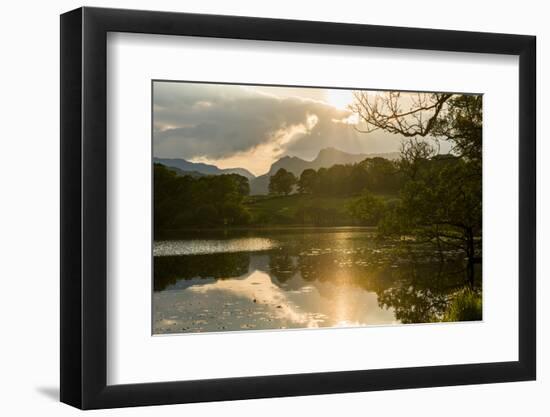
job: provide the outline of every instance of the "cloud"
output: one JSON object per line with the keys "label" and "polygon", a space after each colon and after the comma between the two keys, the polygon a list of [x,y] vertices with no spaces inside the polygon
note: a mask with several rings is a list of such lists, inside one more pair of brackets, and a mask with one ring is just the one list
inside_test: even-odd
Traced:
{"label": "cloud", "polygon": [[154,106],[154,154],[159,157],[179,157],[187,159],[217,160],[250,154],[256,149],[267,149],[273,154],[271,160],[287,154],[308,158],[314,158],[320,149],[331,146],[350,152],[382,152],[395,150],[399,141],[386,135],[360,135],[353,127],[349,111],[336,108],[324,102],[303,97],[268,94],[265,89],[232,85],[157,82],[154,86],[153,102]]}

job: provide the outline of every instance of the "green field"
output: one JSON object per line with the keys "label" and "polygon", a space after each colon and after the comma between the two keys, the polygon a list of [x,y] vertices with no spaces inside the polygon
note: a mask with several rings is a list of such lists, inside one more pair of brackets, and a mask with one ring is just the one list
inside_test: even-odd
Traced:
{"label": "green field", "polygon": [[[245,205],[252,217],[252,224],[263,225],[301,225],[324,226],[345,226],[360,225],[350,215],[347,208],[348,204],[359,197],[349,197],[317,196],[306,194],[294,194],[286,196],[249,196],[245,202]],[[390,196],[378,196],[386,199],[393,198]]]}

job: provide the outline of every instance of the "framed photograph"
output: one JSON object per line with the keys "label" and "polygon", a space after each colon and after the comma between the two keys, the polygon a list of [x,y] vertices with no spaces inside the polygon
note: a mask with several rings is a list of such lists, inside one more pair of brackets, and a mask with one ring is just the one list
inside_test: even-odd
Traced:
{"label": "framed photograph", "polygon": [[529,36],[243,17],[93,8],[82,8],[61,15],[61,402],[86,409],[534,380],[536,375],[536,338],[535,37]]}

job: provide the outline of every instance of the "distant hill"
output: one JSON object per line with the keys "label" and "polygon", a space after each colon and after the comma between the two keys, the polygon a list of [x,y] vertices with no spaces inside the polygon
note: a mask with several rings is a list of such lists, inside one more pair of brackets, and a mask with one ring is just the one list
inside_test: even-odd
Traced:
{"label": "distant hill", "polygon": [[213,165],[202,163],[195,163],[179,158],[154,158],[154,162],[163,164],[180,175],[190,175],[196,177],[204,175],[239,174],[249,179],[251,192],[252,195],[268,194],[269,177],[273,175],[281,168],[283,168],[298,176],[306,169],[310,169],[328,168],[337,164],[352,164],[360,162],[367,158],[382,157],[388,159],[396,159],[400,156],[398,152],[384,153],[352,154],[331,147],[320,150],[316,158],[310,161],[305,160],[298,157],[284,156],[271,165],[270,170],[266,174],[256,177],[250,172],[243,168],[237,168],[221,169]]}
{"label": "distant hill", "polygon": [[250,180],[251,194],[253,195],[268,194],[269,177],[273,175],[281,168],[283,168],[297,176],[299,176],[306,169],[311,169],[328,168],[337,164],[352,164],[360,162],[367,158],[371,158],[380,157],[393,160],[399,158],[399,152],[385,153],[352,154],[330,147],[321,150],[315,159],[308,161],[295,157],[286,156],[273,163],[268,173]]}
{"label": "distant hill", "polygon": [[197,171],[186,171],[176,167],[166,166],[167,169],[176,173],[177,175],[182,176],[190,176],[196,178],[205,176],[208,174],[204,174]]}
{"label": "distant hill", "polygon": [[241,168],[235,168],[221,169],[213,165],[202,163],[194,163],[183,159],[157,158],[153,158],[155,163],[160,163],[168,167],[176,168],[182,171],[198,174],[209,175],[234,174],[238,174],[243,176],[250,180],[254,179],[255,177],[252,173],[245,169]]}

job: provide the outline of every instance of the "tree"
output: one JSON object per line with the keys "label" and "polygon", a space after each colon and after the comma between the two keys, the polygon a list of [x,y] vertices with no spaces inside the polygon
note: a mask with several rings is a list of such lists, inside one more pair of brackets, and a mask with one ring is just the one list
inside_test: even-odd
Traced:
{"label": "tree", "polygon": [[317,172],[313,169],[307,169],[302,172],[298,181],[298,189],[300,193],[305,194],[312,194],[315,190],[317,179]]}
{"label": "tree", "polygon": [[446,157],[433,158],[416,173],[416,177],[407,182],[400,193],[400,202],[390,217],[385,220],[382,230],[416,235],[418,239],[435,242],[439,248],[449,247],[463,250],[467,258],[467,270],[470,283],[473,284],[474,272],[474,264],[481,261],[481,241],[482,219],[482,187],[481,180],[471,173],[476,171],[473,163],[462,158],[448,156]]}
{"label": "tree", "polygon": [[357,219],[362,224],[373,226],[377,225],[381,218],[384,212],[385,206],[382,200],[371,193],[366,189],[359,198],[351,202],[348,206],[348,210],[353,218]]}
{"label": "tree", "polygon": [[236,174],[228,174],[230,175],[224,174],[231,178],[231,180],[235,183],[237,191],[240,196],[248,196],[250,193],[250,186],[249,181],[246,177]]}
{"label": "tree", "polygon": [[276,173],[276,174],[270,177],[269,188],[269,193],[272,194],[281,195],[279,194],[287,195],[292,192],[293,188],[297,181],[295,175],[281,167]]}
{"label": "tree", "polygon": [[366,173],[366,183],[362,186],[372,192],[385,193],[394,193],[398,191],[401,185],[401,180],[400,173],[395,163],[387,159],[379,157],[368,158],[361,162],[361,165]]}
{"label": "tree", "polygon": [[404,96],[399,92],[387,92],[375,94],[359,91],[354,94],[354,103],[351,107],[363,123],[362,128],[357,129],[362,132],[368,133],[378,130],[382,130],[409,138],[430,138],[436,140],[446,140],[452,144],[452,153],[470,160],[481,163],[482,139],[482,95],[476,95],[437,93],[426,93],[408,94]]}
{"label": "tree", "polygon": [[425,141],[419,140],[416,138],[410,138],[402,142],[401,146],[400,157],[398,164],[400,171],[406,175],[409,179],[414,180],[416,179],[418,171],[424,166],[426,166],[432,158],[439,154],[439,150],[435,146]]}
{"label": "tree", "polygon": [[359,117],[364,124],[364,128],[359,130],[365,133],[370,133],[377,130],[382,130],[407,137],[425,137],[432,133],[435,127],[441,125],[440,114],[445,115],[444,106],[453,95],[451,94],[427,93],[407,94],[403,96],[401,92],[386,92],[375,94],[369,92],[359,91],[354,94],[354,102],[351,108]]}
{"label": "tree", "polygon": [[[362,122],[361,132],[369,133],[380,129],[407,138],[401,149],[400,170],[407,178],[401,191],[399,204],[388,210],[380,222],[381,234],[412,234],[421,239],[437,243],[438,247],[449,246],[462,249],[466,253],[469,283],[473,285],[474,263],[481,262],[482,199],[481,180],[482,96],[427,93],[402,95],[398,92],[377,93],[356,92],[353,108]],[[451,144],[451,155],[439,155],[438,143],[443,140]]]}

